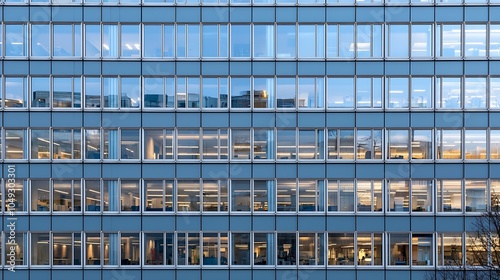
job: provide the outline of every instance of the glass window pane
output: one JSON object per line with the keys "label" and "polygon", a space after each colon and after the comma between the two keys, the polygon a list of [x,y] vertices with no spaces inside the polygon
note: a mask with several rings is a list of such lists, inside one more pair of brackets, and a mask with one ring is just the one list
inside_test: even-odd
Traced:
{"label": "glass window pane", "polygon": [[166,101],[165,101],[167,109],[168,108],[174,108],[176,103],[175,102],[175,97],[176,93],[175,86],[175,79],[172,77],[168,77],[166,78],[165,79],[165,87]]}
{"label": "glass window pane", "polygon": [[500,108],[500,78],[490,78],[489,93],[489,103],[490,108],[495,109],[496,109]]}
{"label": "glass window pane", "polygon": [[274,263],[274,233],[254,233],[253,245],[254,255],[254,265],[273,265]]}
{"label": "glass window pane", "polygon": [[218,256],[219,252],[219,248],[218,244],[219,242],[218,233],[208,233],[204,232],[203,235],[203,263],[202,263],[204,266],[209,265],[220,265]]}
{"label": "glass window pane", "polygon": [[232,155],[233,159],[250,159],[250,150],[251,152],[250,146],[251,142],[250,133],[250,129],[234,129],[230,132],[232,133],[231,138],[232,136]]}
{"label": "glass window pane", "polygon": [[274,43],[274,25],[254,25],[253,32],[254,32],[253,37],[253,50],[255,58],[274,58],[274,52],[275,48]]}
{"label": "glass window pane", "polygon": [[86,233],[86,243],[85,241],[86,252],[85,256],[87,257],[86,264],[89,265],[100,265],[101,263],[101,238],[100,233]]}
{"label": "glass window pane", "polygon": [[216,129],[203,129],[203,159],[218,159],[219,157],[218,149],[219,145],[219,141],[218,130]]}
{"label": "glass window pane", "polygon": [[202,78],[202,103],[203,108],[219,108],[219,83],[218,85],[219,79],[217,78]]}
{"label": "glass window pane", "polygon": [[254,159],[274,159],[274,134],[273,130],[261,129],[254,129],[254,136],[253,155]]}
{"label": "glass window pane", "polygon": [[80,234],[62,233],[53,233],[52,239],[53,241],[53,265],[81,265],[81,239]]}
{"label": "glass window pane", "polygon": [[33,129],[32,131],[31,129],[31,159],[50,159],[50,134],[48,129],[44,130],[37,130]]}
{"label": "glass window pane", "polygon": [[356,77],[356,102],[357,108],[382,108],[382,78],[368,78]]}
{"label": "glass window pane", "polygon": [[437,130],[437,159],[462,159],[462,153],[461,138],[462,132],[459,130]]}
{"label": "glass window pane", "polygon": [[200,26],[198,25],[191,24],[187,26],[187,55],[185,56],[195,58],[200,57]]}
{"label": "glass window pane", "polygon": [[410,256],[409,253],[409,238],[408,234],[400,234],[391,233],[389,236],[389,250],[390,254],[389,265],[409,265]]}
{"label": "glass window pane", "polygon": [[490,148],[489,146],[490,152],[490,159],[492,159],[496,160],[500,159],[500,130],[493,130],[493,128],[490,132]]}
{"label": "glass window pane", "polygon": [[44,265],[48,266],[50,263],[49,250],[50,246],[49,239],[49,233],[31,233],[31,265],[37,265],[35,266]]}
{"label": "glass window pane", "polygon": [[254,89],[253,87],[254,92],[253,101],[254,103],[253,108],[274,108],[274,100],[275,96],[274,83],[274,78],[253,78],[254,85]]}
{"label": "glass window pane", "polygon": [[434,248],[433,243],[433,236],[430,234],[412,234],[412,266],[430,266],[434,264],[433,259],[433,252]]}
{"label": "glass window pane", "polygon": [[157,39],[163,35],[161,31],[162,27],[161,25],[144,25],[144,57],[148,58],[149,57],[162,57],[162,41]]}
{"label": "glass window pane", "polygon": [[100,108],[101,106],[101,79],[96,77],[85,77],[85,103],[86,108]]}
{"label": "glass window pane", "polygon": [[438,183],[438,212],[462,212],[462,182],[459,180],[439,180]]}
{"label": "glass window pane", "polygon": [[81,187],[81,182],[76,180],[70,181],[55,181],[53,184],[54,191],[53,192],[53,199],[54,207],[53,211],[81,211],[81,199],[82,194]]}
{"label": "glass window pane", "polygon": [[50,87],[50,81],[49,77],[31,77],[31,107],[43,107],[47,108],[50,107],[51,100]]}
{"label": "glass window pane", "polygon": [[179,180],[177,183],[177,211],[184,212],[200,212],[200,182],[197,180]]}
{"label": "glass window pane", "polygon": [[122,130],[121,133],[121,159],[139,159],[140,157],[139,138],[139,130]]}
{"label": "glass window pane", "polygon": [[479,212],[483,213],[483,212],[487,211],[487,189],[486,180],[465,180],[465,202],[466,212]]}
{"label": "glass window pane", "polygon": [[277,233],[277,264],[279,266],[283,265],[288,266],[293,265],[294,267],[297,263],[297,240],[296,233]]}
{"label": "glass window pane", "polygon": [[388,211],[393,212],[409,212],[410,203],[409,196],[409,192],[410,192],[409,188],[410,182],[408,181],[394,181],[396,180],[388,182],[388,198],[389,200]]}
{"label": "glass window pane", "polygon": [[276,94],[277,98],[277,108],[296,108],[296,78],[277,78]]}
{"label": "glass window pane", "polygon": [[324,92],[325,88],[324,83],[324,78],[298,78],[298,102],[299,108],[305,109],[312,108],[324,108]]}
{"label": "glass window pane", "polygon": [[298,42],[299,58],[319,58],[324,57],[324,51],[323,47],[324,45],[324,27],[320,25],[299,25],[298,34]]}
{"label": "glass window pane", "polygon": [[50,26],[47,24],[32,24],[31,27],[31,56],[41,56],[46,57],[50,56]]}
{"label": "glass window pane", "polygon": [[309,212],[312,211],[324,211],[324,183],[319,181],[313,180],[299,180],[298,187],[299,185],[299,211]]}
{"label": "glass window pane", "polygon": [[50,199],[49,182],[48,180],[31,180],[31,211],[38,212],[49,212],[51,207]]}
{"label": "glass window pane", "polygon": [[412,130],[412,138],[411,142],[412,150],[412,159],[433,159],[432,150],[432,130]]}
{"label": "glass window pane", "polygon": [[304,233],[300,232],[299,235],[299,265],[324,265],[323,251],[324,233]]}
{"label": "glass window pane", "polygon": [[200,130],[191,130],[179,129],[177,137],[178,141],[177,152],[177,159],[200,159]]}
{"label": "glass window pane", "polygon": [[251,108],[250,91],[250,77],[246,78],[231,78],[231,108]]}
{"label": "glass window pane", "polygon": [[73,34],[73,28],[79,28],[79,26],[67,25],[53,25],[53,57],[68,57],[72,56],[79,55],[75,49],[75,43],[77,44],[79,43],[74,36],[78,36],[81,41],[79,34]]}
{"label": "glass window pane", "polygon": [[165,265],[164,253],[167,248],[165,242],[164,238],[163,233],[144,233],[144,241],[145,245],[144,247],[145,265]]}
{"label": "glass window pane", "polygon": [[328,108],[354,108],[354,78],[328,78]]}
{"label": "glass window pane", "polygon": [[[26,47],[27,43],[26,26],[24,25],[20,25],[7,24],[5,27],[5,56],[26,56]],[[48,33],[45,35],[48,36]]]}
{"label": "glass window pane", "polygon": [[436,38],[436,55],[443,57],[462,57],[461,48],[461,25],[442,25],[437,25],[437,32],[439,33]]}
{"label": "glass window pane", "polygon": [[491,24],[490,26],[489,37],[490,35],[489,42],[489,56],[492,57],[499,57],[500,55],[500,25],[496,24]]}
{"label": "glass window pane", "polygon": [[27,89],[26,78],[9,77],[5,77],[5,108],[19,108],[26,107],[27,101]]}
{"label": "glass window pane", "polygon": [[465,44],[464,48],[465,48],[464,52],[466,57],[486,57],[486,25],[474,25],[466,24],[464,28],[465,30]]}
{"label": "glass window pane", "polygon": [[411,184],[412,200],[411,199],[412,207],[412,212],[433,212],[432,204],[433,198],[433,182],[429,180],[412,180]]}
{"label": "glass window pane", "polygon": [[465,159],[480,159],[487,160],[486,143],[486,130],[465,130]]}
{"label": "glass window pane", "polygon": [[250,265],[250,233],[232,233],[232,265]]}
{"label": "glass window pane", "polygon": [[173,58],[174,57],[175,47],[175,37],[174,26],[172,25],[164,25],[163,28],[163,57]]}
{"label": "glass window pane", "polygon": [[270,180],[254,180],[253,199],[253,211],[274,212],[275,208],[274,204],[275,196],[274,181]]}
{"label": "glass window pane", "polygon": [[110,265],[117,266],[119,263],[119,244],[118,233],[103,233],[102,241],[104,248],[106,248],[104,251],[103,257],[104,261],[104,265]]}
{"label": "glass window pane", "polygon": [[118,180],[104,180],[102,185],[103,191],[103,207],[104,205],[103,211],[117,212],[120,210],[120,206],[119,201],[121,199],[119,191],[119,184]]}
{"label": "glass window pane", "polygon": [[297,158],[296,151],[296,130],[287,130],[277,129],[277,159],[283,160],[287,160],[291,159],[295,160]]}
{"label": "glass window pane", "polygon": [[221,186],[219,186],[219,180],[203,180],[203,212],[212,212],[227,211],[226,206],[227,208],[227,186],[225,189],[225,181],[221,182]]}
{"label": "glass window pane", "polygon": [[121,25],[121,57],[135,58],[139,58],[141,53],[140,27],[139,25]]}
{"label": "glass window pane", "polygon": [[356,43],[356,57],[361,58],[365,58],[372,57],[372,25],[357,25],[356,32],[357,33],[356,38],[357,42]]}
{"label": "glass window pane", "polygon": [[457,109],[462,108],[462,95],[461,78],[438,78],[436,81],[436,106],[439,108],[453,109]]}
{"label": "glass window pane", "polygon": [[397,130],[391,129],[388,134],[389,138],[389,150],[387,154],[389,159],[403,159],[407,160],[409,157],[409,135],[408,130]]}
{"label": "glass window pane", "polygon": [[100,159],[101,157],[100,151],[101,143],[100,138],[101,140],[101,135],[100,130],[92,130],[86,129],[85,132],[85,151],[86,155],[85,158],[88,159]]}
{"label": "glass window pane", "polygon": [[58,108],[81,108],[81,78],[53,78],[53,107]]}
{"label": "glass window pane", "polygon": [[381,181],[367,181],[359,180],[356,182],[357,196],[357,212],[365,212],[382,211],[382,204],[383,200],[382,195],[382,185]]}
{"label": "glass window pane", "polygon": [[381,130],[357,130],[357,139],[356,143],[357,151],[357,159],[382,159],[382,134]]}
{"label": "glass window pane", "polygon": [[277,182],[277,212],[295,212],[297,208],[296,207],[297,203],[296,186],[296,181],[294,180],[279,179]]}
{"label": "glass window pane", "polygon": [[354,249],[354,233],[328,233],[328,265],[348,265],[353,266],[355,263],[355,259],[356,257]]}
{"label": "glass window pane", "polygon": [[145,108],[165,108],[165,104],[164,99],[165,99],[164,92],[164,82],[163,78],[157,77],[153,78],[144,78],[144,98],[143,100]]}
{"label": "glass window pane", "polygon": [[141,91],[140,78],[137,77],[125,78],[122,77],[120,80],[121,84],[121,108],[140,108],[141,98]]}
{"label": "glass window pane", "polygon": [[487,93],[486,84],[486,78],[474,78],[466,77],[464,80],[464,105],[465,109],[486,109],[487,105],[486,98],[486,91]]}
{"label": "glass window pane", "polygon": [[121,233],[121,265],[124,266],[130,265],[134,265],[138,266],[140,263],[140,242],[139,233]]}
{"label": "glass window pane", "polygon": [[299,130],[299,145],[298,149],[299,155],[299,159],[324,159],[324,134],[323,130]]}
{"label": "glass window pane", "polygon": [[433,80],[429,77],[423,78],[411,77],[411,108],[432,108],[432,96]]}
{"label": "glass window pane", "polygon": [[165,211],[169,212],[173,211],[173,195],[172,197],[173,189],[173,181],[150,180],[144,181],[146,199],[145,206],[147,211]]}
{"label": "glass window pane", "polygon": [[388,57],[397,58],[408,58],[408,52],[409,30],[408,25],[397,25],[393,24],[388,26],[388,54],[387,52]]}
{"label": "glass window pane", "polygon": [[295,25],[277,25],[277,40],[276,38],[277,45],[276,58],[296,58],[296,29]]}
{"label": "glass window pane", "polygon": [[339,57],[344,58],[353,58],[355,53],[354,32],[354,26],[352,25],[339,25],[338,28],[338,37],[339,45],[338,49]]}
{"label": "glass window pane", "polygon": [[102,26],[102,56],[105,57],[118,57],[118,26],[116,25],[111,25],[107,24]]}
{"label": "glass window pane", "polygon": [[339,159],[354,159],[354,131],[352,130],[340,130],[339,133],[340,133],[339,138]]}
{"label": "glass window pane", "polygon": [[86,205],[86,211],[92,211],[90,212],[97,211],[97,212],[101,211],[101,196],[100,181],[96,180],[86,180],[85,183],[85,193],[86,199],[85,197]]}
{"label": "glass window pane", "polygon": [[411,55],[413,58],[420,57],[432,57],[432,25],[411,25]]}
{"label": "glass window pane", "polygon": [[382,265],[382,234],[374,233],[375,234],[365,233],[358,233],[357,236],[358,260],[358,265]]}
{"label": "glass window pane", "polygon": [[127,180],[123,180],[121,183],[121,195],[120,199],[121,205],[121,211],[132,211],[136,212],[139,211],[140,203],[139,185],[138,181]]}
{"label": "glass window pane", "polygon": [[409,80],[408,78],[388,78],[388,108],[408,108],[409,104],[408,100],[409,96],[408,94],[409,86],[408,84]]}
{"label": "glass window pane", "polygon": [[[123,102],[119,102],[119,90],[118,86],[119,86],[118,78],[116,77],[110,78],[112,77],[104,77],[103,80],[103,93],[104,107],[107,108],[118,108],[119,104],[124,103],[125,105],[127,101]],[[124,95],[125,100],[127,100],[125,96]]]}
{"label": "glass window pane", "polygon": [[444,234],[440,233],[438,235],[438,250],[437,254],[438,258],[438,266],[460,266],[462,263],[462,259],[463,243],[461,234],[456,234],[448,233]]}
{"label": "glass window pane", "polygon": [[[85,25],[85,57],[91,57],[96,58],[100,57],[101,53],[101,36],[100,29],[101,31],[100,25]],[[103,44],[102,47],[105,50],[109,49],[109,45],[107,44]]]}
{"label": "glass window pane", "polygon": [[233,180],[231,183],[231,208],[234,213],[234,211],[238,212],[242,211],[246,212],[250,211],[250,204],[251,206],[250,197],[250,180]]}
{"label": "glass window pane", "polygon": [[[202,28],[202,55],[204,58],[209,57],[219,57],[219,50],[218,46],[219,40],[219,26],[217,25],[203,25]],[[218,47],[213,47],[216,46]]]}
{"label": "glass window pane", "polygon": [[250,57],[250,36],[251,38],[250,31],[250,25],[231,25],[231,57],[235,58],[242,57]]}
{"label": "glass window pane", "polygon": [[54,129],[53,134],[53,159],[81,159],[81,130],[70,130]]}

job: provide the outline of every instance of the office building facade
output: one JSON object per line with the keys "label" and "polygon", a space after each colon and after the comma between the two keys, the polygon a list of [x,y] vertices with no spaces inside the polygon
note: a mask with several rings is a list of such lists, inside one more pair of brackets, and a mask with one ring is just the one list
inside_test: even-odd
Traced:
{"label": "office building facade", "polygon": [[487,210],[500,185],[500,0],[397,1],[309,0],[199,0],[49,1],[3,0],[1,7],[1,88],[2,234],[1,251],[2,279],[361,279],[424,279],[438,269],[467,262],[474,218]]}

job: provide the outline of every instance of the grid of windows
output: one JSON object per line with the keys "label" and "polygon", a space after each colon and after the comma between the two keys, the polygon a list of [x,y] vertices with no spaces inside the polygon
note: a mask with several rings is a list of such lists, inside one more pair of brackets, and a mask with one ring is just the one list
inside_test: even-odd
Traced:
{"label": "grid of windows", "polygon": [[[40,279],[47,275],[64,280],[84,271],[83,278],[122,278],[157,279],[159,274],[171,279],[303,279],[376,279],[421,278],[448,266],[470,266],[472,221],[496,203],[495,197],[500,191],[500,33],[499,0],[275,0],[2,0],[0,30],[0,160],[5,166],[0,188],[0,214],[18,216],[13,251],[6,226],[0,234],[0,266],[7,268],[14,253],[16,269],[29,270],[28,277]],[[125,274],[115,275],[115,268],[128,268]],[[6,175],[15,168],[15,184]],[[8,198],[15,190],[15,202]]]}
{"label": "grid of windows", "polygon": [[469,251],[468,243],[472,233],[454,232],[438,232],[437,234],[425,232],[391,232],[385,233],[373,232],[251,232],[130,232],[20,232],[16,240],[16,255],[19,261],[15,264],[20,267],[52,267],[57,268],[80,267],[92,268],[105,267],[186,267],[190,266],[217,267],[294,267],[298,266],[317,267],[355,267],[360,269],[372,267],[394,266],[419,267],[439,267],[467,263]]}
{"label": "grid of windows", "polygon": [[304,76],[274,77],[241,76],[235,77],[202,77],[198,76],[180,77],[101,76],[93,77],[42,76],[20,77],[5,76],[1,81],[7,99],[1,104],[6,110],[16,110],[29,107],[34,110],[46,110],[51,108],[55,110],[82,109],[89,110],[116,110],[120,109],[141,110],[161,110],[184,109],[211,110],[215,108],[226,109],[285,110],[295,109],[302,110],[330,111],[353,110],[446,110],[500,110],[500,77],[492,76],[411,76],[348,77],[328,76],[308,77]]}
{"label": "grid of windows", "polygon": [[5,201],[5,211],[28,212],[34,214],[75,214],[84,212],[89,215],[105,213],[109,214],[126,212],[130,215],[142,213],[150,215],[184,213],[209,213],[256,214],[327,213],[331,215],[351,213],[362,215],[366,214],[381,215],[403,214],[420,215],[478,213],[483,212],[494,203],[494,196],[500,192],[500,179],[411,179],[373,179],[251,179],[171,179],[166,180],[150,179],[83,179],[64,180],[56,179],[19,179],[14,187],[17,200],[13,206]]}
{"label": "grid of windows", "polygon": [[5,58],[19,58],[23,57],[62,59],[83,57],[90,60],[95,59],[196,59],[202,58],[219,59],[247,59],[251,58],[260,60],[279,59],[353,59],[380,58],[397,59],[470,58],[479,59],[500,57],[500,48],[496,42],[500,39],[500,25],[495,23],[422,23],[414,24],[392,23],[368,24],[364,23],[320,24],[245,24],[241,23],[221,24],[151,24],[113,23],[29,24],[7,23],[1,26],[5,31],[5,46],[2,52]]}
{"label": "grid of windows", "polygon": [[169,161],[272,161],[339,161],[427,161],[438,160],[483,162],[487,160],[494,161],[499,159],[500,130],[483,128],[465,129],[450,128],[442,129],[405,128],[393,129],[334,128],[320,129],[308,129],[223,128],[219,129],[203,128],[138,129],[128,128],[75,128],[55,129],[4,129],[5,148],[3,152],[5,161],[15,160],[92,161],[96,160],[115,161],[138,161],[142,160],[150,162]]}

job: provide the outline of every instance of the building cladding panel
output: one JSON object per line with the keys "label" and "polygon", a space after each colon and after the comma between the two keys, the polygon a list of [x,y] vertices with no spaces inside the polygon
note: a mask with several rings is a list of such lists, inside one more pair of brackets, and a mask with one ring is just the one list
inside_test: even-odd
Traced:
{"label": "building cladding panel", "polygon": [[[223,0],[163,1],[146,0],[108,1],[4,1],[0,7],[1,134],[2,252],[2,279],[152,279],[422,279],[451,264],[464,263],[474,219],[490,206],[493,195],[500,190],[500,71],[500,1],[356,1]],[[15,217],[16,229],[12,234],[10,216]]]}

